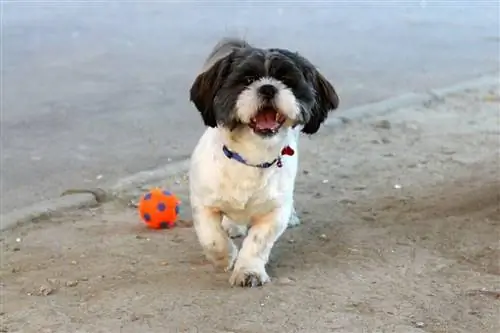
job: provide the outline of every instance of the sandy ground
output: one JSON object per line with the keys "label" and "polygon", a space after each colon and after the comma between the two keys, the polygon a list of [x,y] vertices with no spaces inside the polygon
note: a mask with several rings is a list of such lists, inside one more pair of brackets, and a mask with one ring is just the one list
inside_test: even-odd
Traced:
{"label": "sandy ground", "polygon": [[[227,273],[216,273],[203,257],[188,220],[172,230],[150,232],[140,223],[135,210],[118,201],[100,207],[68,213],[62,216],[5,232],[2,236],[2,295],[1,332],[46,333],[50,332],[127,333],[150,332],[218,332],[231,333],[284,332],[401,332],[435,332],[488,333],[499,332],[500,283],[499,140],[499,103],[498,87],[478,91],[470,91],[417,107],[403,109],[385,116],[349,123],[343,128],[324,128],[316,138],[302,140],[301,169],[297,189],[297,200],[303,224],[286,232],[275,248],[269,267],[273,282],[261,289],[229,288]],[[186,179],[180,176],[161,184],[186,197]]]}

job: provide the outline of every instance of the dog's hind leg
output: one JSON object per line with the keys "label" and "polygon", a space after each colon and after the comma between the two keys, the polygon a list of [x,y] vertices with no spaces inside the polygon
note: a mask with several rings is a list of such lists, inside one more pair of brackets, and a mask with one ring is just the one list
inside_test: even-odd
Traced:
{"label": "dog's hind leg", "polygon": [[289,221],[288,222],[288,228],[292,228],[301,224],[300,218],[299,218],[297,213],[295,209],[295,207],[293,207],[292,210]]}
{"label": "dog's hind leg", "polygon": [[230,238],[236,238],[246,236],[248,230],[248,226],[244,224],[239,224],[224,216],[222,220],[222,227],[227,233]]}

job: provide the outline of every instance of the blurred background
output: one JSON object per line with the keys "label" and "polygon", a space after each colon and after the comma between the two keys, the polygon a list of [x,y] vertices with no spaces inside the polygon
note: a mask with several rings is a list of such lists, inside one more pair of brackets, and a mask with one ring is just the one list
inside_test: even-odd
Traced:
{"label": "blurred background", "polygon": [[189,156],[203,129],[198,113],[189,102],[189,88],[209,51],[219,38],[229,35],[243,37],[256,46],[286,48],[298,51],[310,59],[334,84],[341,98],[341,109],[380,100],[408,92],[418,92],[499,71],[499,6],[496,0],[392,1],[239,1],[235,4],[228,1],[20,1],[1,1],[2,96],[1,129],[1,212],[5,213],[41,200],[55,197],[68,187],[88,187],[112,183],[122,177],[147,169],[153,169]]}

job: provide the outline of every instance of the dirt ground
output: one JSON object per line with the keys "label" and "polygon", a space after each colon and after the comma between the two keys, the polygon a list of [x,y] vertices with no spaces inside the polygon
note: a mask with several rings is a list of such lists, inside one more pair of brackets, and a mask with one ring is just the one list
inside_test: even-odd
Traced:
{"label": "dirt ground", "polygon": [[[469,91],[416,107],[402,109],[384,116],[346,124],[343,128],[324,127],[317,137],[302,139],[301,168],[297,186],[297,203],[303,224],[286,232],[274,250],[269,267],[273,282],[263,288],[247,289],[229,287],[227,273],[215,273],[211,265],[205,261],[188,221],[171,230],[149,231],[139,221],[135,210],[118,201],[94,208],[76,211],[4,232],[1,237],[2,255],[2,293],[1,332],[45,333],[52,332],[123,333],[190,332],[253,333],[268,332],[341,333],[374,332],[492,333],[500,331],[500,223],[499,104],[498,86],[478,91]],[[181,175],[160,184],[186,197],[186,177]],[[186,202],[182,218],[189,220]],[[137,194],[132,191],[123,197]]]}

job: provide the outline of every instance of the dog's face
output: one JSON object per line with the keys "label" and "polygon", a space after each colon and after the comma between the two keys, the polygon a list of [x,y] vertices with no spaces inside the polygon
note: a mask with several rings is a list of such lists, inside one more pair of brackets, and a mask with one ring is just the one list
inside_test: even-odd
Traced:
{"label": "dog's face", "polygon": [[246,45],[245,47],[235,48],[227,55],[218,60],[209,68],[197,77],[190,91],[191,99],[201,114],[205,124],[210,127],[223,126],[232,130],[242,127],[250,128],[254,133],[264,138],[273,137],[283,128],[299,125],[303,125],[302,132],[312,134],[316,132],[326,118],[329,111],[338,108],[338,97],[333,87],[316,69],[309,61],[295,53],[280,49],[259,49]]}

